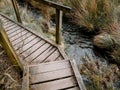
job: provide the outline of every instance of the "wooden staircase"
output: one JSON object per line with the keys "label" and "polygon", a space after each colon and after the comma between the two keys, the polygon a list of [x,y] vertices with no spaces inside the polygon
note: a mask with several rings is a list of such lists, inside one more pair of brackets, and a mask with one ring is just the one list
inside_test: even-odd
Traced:
{"label": "wooden staircase", "polygon": [[3,28],[1,24],[0,27],[0,42],[10,58],[10,59],[14,65],[18,65],[20,70],[24,71],[24,76],[23,74],[24,79],[23,83],[22,87],[23,86],[22,90],[59,90],[57,89],[64,90],[86,90],[81,77],[80,73],[78,72],[77,65],[74,64],[72,60],[68,60],[68,58],[61,48],[42,36],[43,35],[39,35],[32,30],[24,27],[24,26],[10,19],[6,16],[1,13],[0,14],[0,19],[3,21],[1,21],[3,24]]}
{"label": "wooden staircase", "polygon": [[30,90],[28,89],[33,90],[85,90],[82,84],[84,82],[81,82],[82,78],[80,77],[79,78],[75,76],[80,76],[79,72],[78,71],[75,64],[74,64],[72,60],[63,60],[61,61],[57,61],[45,63],[34,65],[26,66],[25,69],[24,75],[23,90]]}

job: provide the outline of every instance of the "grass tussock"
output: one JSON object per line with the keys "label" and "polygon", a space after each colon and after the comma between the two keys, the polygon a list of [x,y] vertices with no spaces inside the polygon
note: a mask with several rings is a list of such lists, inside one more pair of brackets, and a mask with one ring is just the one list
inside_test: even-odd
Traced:
{"label": "grass tussock", "polygon": [[88,32],[92,32],[98,30],[96,31],[101,30],[102,30],[110,23],[114,21],[113,13],[114,9],[114,3],[113,5],[112,0],[70,0],[71,5],[73,9],[73,16],[75,19],[75,23],[77,23],[79,25],[83,26],[87,28]]}
{"label": "grass tussock", "polygon": [[89,57],[84,57],[86,58],[83,58],[83,62],[84,61],[82,65],[80,67],[80,71],[81,73],[86,79],[85,78],[86,82],[87,90],[118,90],[120,89],[119,87],[115,87],[115,83],[119,80],[120,76],[120,72],[118,67],[116,66],[118,65],[112,64],[108,66],[106,63],[100,62],[98,59],[97,61],[87,58]]}
{"label": "grass tussock", "polygon": [[119,62],[120,62],[120,55],[119,51],[120,45],[120,36],[119,38],[120,32],[120,13],[119,8],[120,10],[120,4],[119,0],[70,0],[70,3],[73,9],[73,11],[72,15],[75,21],[74,22],[79,25],[84,27],[88,29],[84,29],[88,32],[96,32],[94,33],[99,35],[94,36],[93,41],[93,43],[96,47],[101,48],[103,49],[113,51],[108,53],[110,57],[111,55],[113,59],[113,60]]}

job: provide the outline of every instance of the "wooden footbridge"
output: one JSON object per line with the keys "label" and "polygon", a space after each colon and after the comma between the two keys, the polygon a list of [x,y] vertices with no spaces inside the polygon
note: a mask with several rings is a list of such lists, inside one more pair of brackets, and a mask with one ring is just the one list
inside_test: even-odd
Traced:
{"label": "wooden footbridge", "polygon": [[[18,66],[18,68],[16,68],[20,71],[23,71],[23,77],[22,90],[86,90],[76,64],[75,63],[72,59],[68,59],[68,58],[64,52],[59,46],[59,45],[53,43],[41,35],[36,33],[32,30],[25,27],[21,24],[14,21],[10,19],[6,16],[1,13],[0,14],[0,42],[3,47],[4,48],[13,64]],[[56,4],[54,3],[55,6]],[[53,5],[53,4],[49,4],[52,5]]]}

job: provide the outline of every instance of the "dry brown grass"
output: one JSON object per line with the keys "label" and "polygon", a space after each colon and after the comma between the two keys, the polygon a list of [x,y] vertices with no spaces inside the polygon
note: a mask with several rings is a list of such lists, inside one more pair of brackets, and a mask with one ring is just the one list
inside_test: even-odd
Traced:
{"label": "dry brown grass", "polygon": [[114,83],[118,80],[120,76],[120,72],[118,67],[116,67],[118,66],[114,64],[110,64],[109,66],[105,63],[101,62],[98,60],[89,59],[89,57],[85,57],[84,59],[83,57],[83,61],[84,61],[82,65],[80,65],[81,74],[85,77],[90,81],[89,84],[88,86],[87,84],[87,90],[119,90],[120,88],[116,88],[114,87]]}
{"label": "dry brown grass", "polygon": [[102,28],[106,27],[108,24],[114,21],[114,18],[112,14],[113,14],[114,6],[114,5],[111,0],[70,0],[72,8],[73,8],[74,14],[73,14],[74,16],[73,17],[75,18],[75,22],[79,25],[81,25],[87,28],[88,29],[88,33],[89,32],[97,30],[102,30]]}

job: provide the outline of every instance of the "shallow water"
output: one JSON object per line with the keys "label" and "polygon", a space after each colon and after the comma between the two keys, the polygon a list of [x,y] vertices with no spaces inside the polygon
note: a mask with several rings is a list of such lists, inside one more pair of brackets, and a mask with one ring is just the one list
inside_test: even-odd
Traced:
{"label": "shallow water", "polygon": [[71,23],[69,23],[65,21],[63,21],[63,27],[62,34],[66,43],[66,52],[69,56],[70,57],[75,59],[77,63],[77,64],[81,64],[82,62],[82,58],[86,57],[86,56],[94,60],[99,60],[107,62],[106,61],[108,60],[104,60],[106,59],[100,55],[98,55],[100,56],[96,55],[96,50],[95,52],[94,47],[92,42],[92,38],[91,36],[87,36],[82,33],[81,30],[82,28],[75,25]]}

